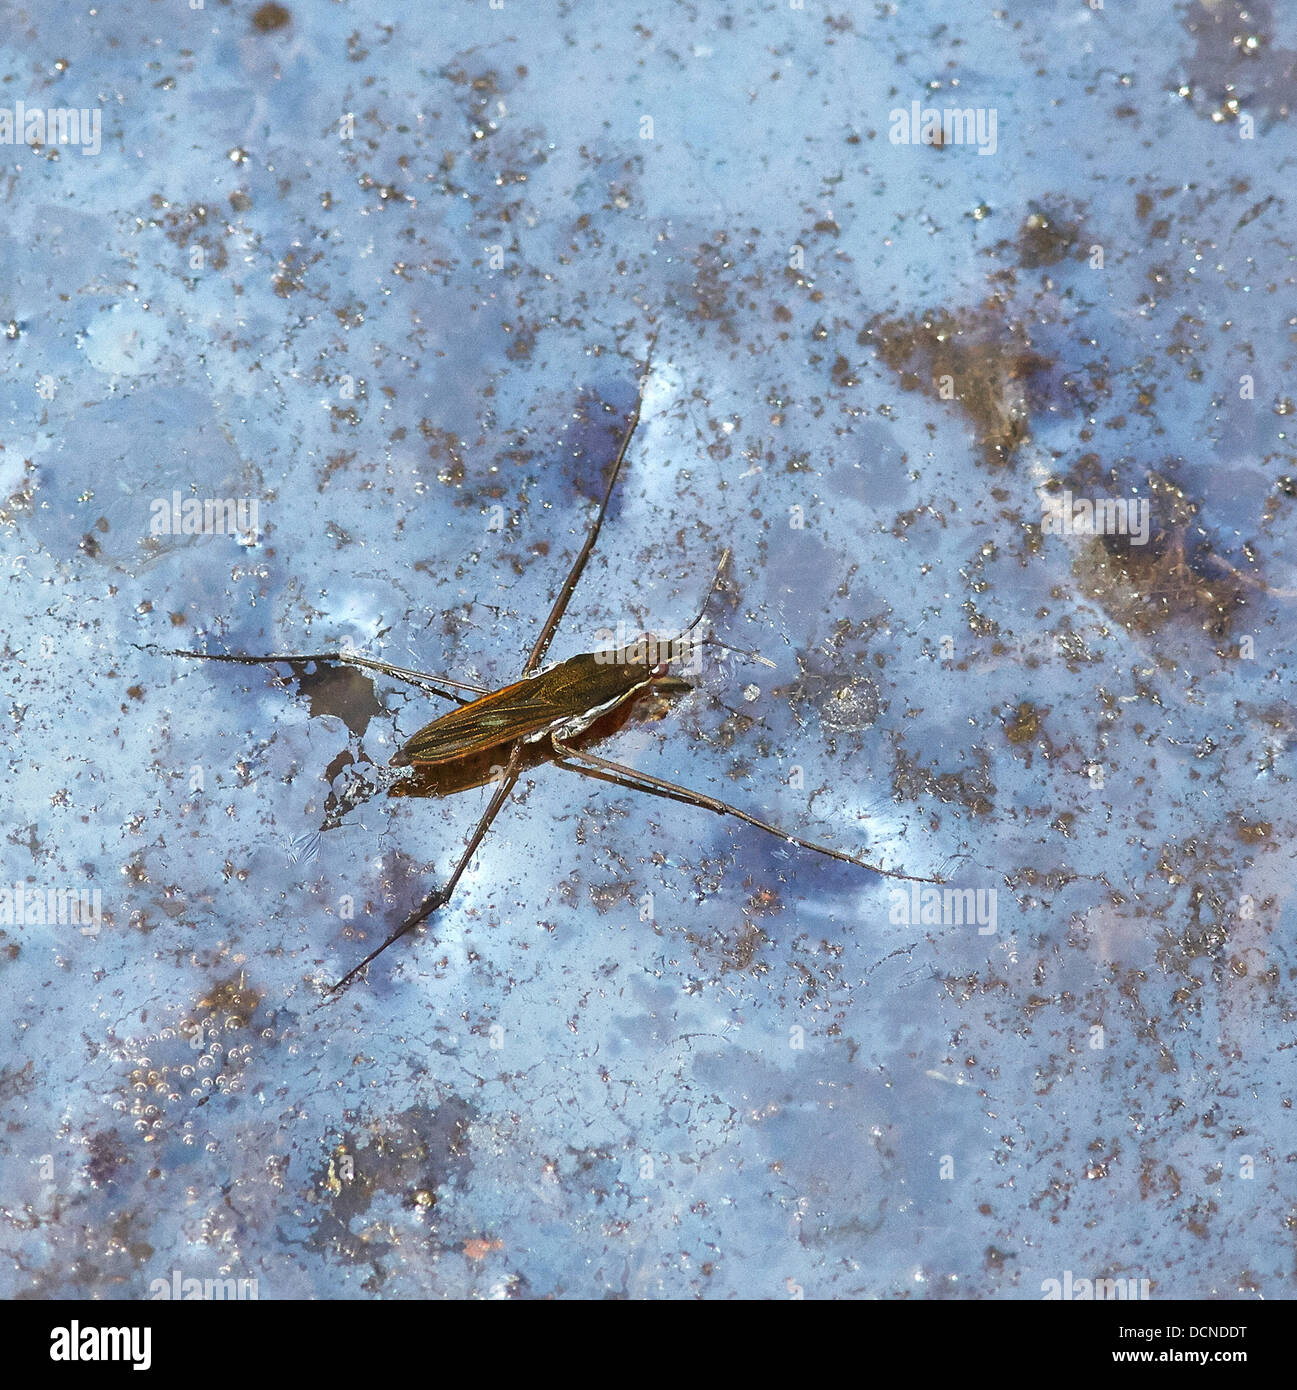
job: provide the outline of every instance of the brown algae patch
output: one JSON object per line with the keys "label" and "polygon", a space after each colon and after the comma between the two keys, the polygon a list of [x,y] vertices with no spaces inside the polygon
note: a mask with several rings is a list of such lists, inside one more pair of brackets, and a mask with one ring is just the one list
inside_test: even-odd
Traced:
{"label": "brown algae patch", "polygon": [[1023,443],[1029,438],[1028,422],[1034,400],[1030,379],[1053,369],[1053,361],[1032,349],[1025,328],[1006,319],[1001,301],[993,300],[981,308],[954,314],[940,309],[905,318],[876,317],[858,336],[859,344],[874,347],[906,391],[923,391],[937,400],[953,402],[969,420],[980,443],[986,465],[995,468],[1012,466]]}
{"label": "brown algae patch", "polygon": [[1035,269],[1053,265],[1076,255],[1081,233],[1080,217],[1074,217],[1070,220],[1065,212],[1033,204],[1020,228],[1017,240],[1018,264],[1024,269]]}
{"label": "brown algae patch", "polygon": [[346,1133],[315,1174],[309,1199],[316,1207],[308,1244],[314,1249],[333,1254],[349,1264],[371,1265],[374,1273],[365,1283],[366,1292],[378,1292],[386,1278],[385,1262],[400,1263],[407,1233],[401,1223],[370,1210],[383,1197],[394,1199],[401,1210],[418,1215],[431,1229],[432,1242],[443,1251],[456,1243],[436,1239],[437,1209],[441,1195],[452,1185],[463,1185],[472,1169],[466,1136],[476,1113],[471,1104],[458,1097],[449,1097],[434,1109],[421,1106],[373,1118],[364,1134]]}
{"label": "brown algae patch", "polygon": [[1188,621],[1216,638],[1227,638],[1237,612],[1246,605],[1246,585],[1231,564],[1215,554],[1205,531],[1198,520],[1200,508],[1176,484],[1156,473],[1147,475],[1156,524],[1146,544],[1135,544],[1130,534],[1102,535],[1086,538],[1076,551],[1071,565],[1081,594],[1098,602],[1108,615],[1128,630],[1150,636],[1174,621]]}

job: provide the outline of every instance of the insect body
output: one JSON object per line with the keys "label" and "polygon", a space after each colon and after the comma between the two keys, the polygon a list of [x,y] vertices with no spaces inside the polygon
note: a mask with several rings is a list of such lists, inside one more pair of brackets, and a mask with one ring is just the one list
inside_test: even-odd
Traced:
{"label": "insect body", "polygon": [[600,718],[656,682],[673,689],[690,688],[682,681],[670,676],[668,663],[645,664],[606,658],[602,653],[575,656],[545,671],[485,695],[442,716],[420,729],[391,759],[392,766],[436,766],[520,739],[528,744],[549,737],[563,740],[576,737]]}

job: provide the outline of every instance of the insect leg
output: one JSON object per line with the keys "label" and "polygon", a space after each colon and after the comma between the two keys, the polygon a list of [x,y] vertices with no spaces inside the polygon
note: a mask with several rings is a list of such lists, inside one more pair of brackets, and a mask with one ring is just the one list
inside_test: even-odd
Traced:
{"label": "insect leg", "polygon": [[[524,667],[524,675],[530,675],[539,667],[579,580],[599,534],[630,443],[639,422],[643,399],[642,383],[632,416],[621,442],[601,504],[580,551],[577,555]],[[651,360],[654,339],[650,341],[649,356]]]}
{"label": "insect leg", "polygon": [[489,688],[439,675],[428,674],[370,659],[338,652],[333,653],[252,655],[208,653],[177,649],[164,649],[151,645],[132,644],[140,650],[152,651],[164,655],[241,664],[296,664],[311,662],[349,665],[386,674],[411,684],[418,685],[444,698],[459,700],[456,696],[436,687],[442,685],[477,695],[489,693]]}
{"label": "insect leg", "polygon": [[520,741],[514,745],[500,783],[467,843],[465,850],[447,881],[427,896],[416,910],[376,948],[326,991],[326,996],[335,998],[382,953],[449,902],[459,881],[496,815],[508,798],[519,776],[523,745]]}
{"label": "insect leg", "polygon": [[794,835],[723,801],[569,746],[553,736],[551,742],[560,756],[559,765],[575,770],[589,770],[589,774],[620,785],[692,804],[722,815],[731,815],[782,840],[841,861],[856,864],[882,876],[913,882],[941,884],[943,879],[911,875],[881,867],[839,850]]}

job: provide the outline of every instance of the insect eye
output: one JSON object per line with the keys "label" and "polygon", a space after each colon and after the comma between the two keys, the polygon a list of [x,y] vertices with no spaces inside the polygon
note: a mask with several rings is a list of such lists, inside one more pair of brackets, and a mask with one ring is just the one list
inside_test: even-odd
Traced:
{"label": "insect eye", "polygon": [[669,663],[664,661],[656,664],[650,669],[650,678],[655,680],[664,678],[669,672]]}

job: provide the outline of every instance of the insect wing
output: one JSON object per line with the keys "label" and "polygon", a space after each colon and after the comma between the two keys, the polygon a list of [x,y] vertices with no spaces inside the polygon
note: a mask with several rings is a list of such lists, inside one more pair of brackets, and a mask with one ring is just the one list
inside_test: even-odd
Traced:
{"label": "insect wing", "polygon": [[556,716],[552,705],[538,688],[541,678],[532,678],[512,684],[441,716],[416,732],[391,761],[396,765],[435,765],[483,751],[509,741],[526,737],[548,727]]}
{"label": "insect wing", "polygon": [[597,710],[611,709],[649,681],[646,667],[604,662],[589,654],[569,659],[543,673],[505,687],[446,714],[417,731],[392,760],[394,765],[437,765],[510,742],[536,736]]}

